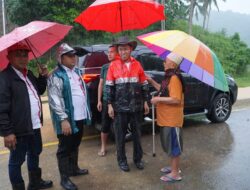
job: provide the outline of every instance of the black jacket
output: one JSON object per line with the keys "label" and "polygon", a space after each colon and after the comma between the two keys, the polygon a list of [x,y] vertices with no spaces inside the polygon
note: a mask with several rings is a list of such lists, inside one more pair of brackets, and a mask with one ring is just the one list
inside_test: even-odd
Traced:
{"label": "black jacket", "polygon": [[[9,65],[6,69],[0,72],[0,136],[6,136],[10,134],[15,134],[17,137],[22,136],[33,134],[33,130],[31,116],[30,100],[29,99],[28,90],[24,81],[21,79],[19,77],[11,66]],[[40,76],[36,78],[31,71],[29,71],[27,76],[33,85],[39,95],[43,94],[46,89],[47,81],[45,77]],[[41,120],[42,122],[42,115]]]}
{"label": "black jacket", "polygon": [[108,103],[112,103],[115,112],[138,112],[143,111],[144,107],[144,102],[148,100],[148,85],[143,85],[139,83],[125,83],[123,84],[117,84],[114,86],[106,86],[106,90],[108,95]]}
{"label": "black jacket", "polygon": [[132,57],[131,58],[130,70],[125,69],[126,67],[124,63],[119,59],[111,62],[109,68],[107,75],[106,83],[107,97],[107,102],[112,104],[115,112],[139,112],[143,111],[144,102],[148,100],[148,83],[143,69],[138,61]]}

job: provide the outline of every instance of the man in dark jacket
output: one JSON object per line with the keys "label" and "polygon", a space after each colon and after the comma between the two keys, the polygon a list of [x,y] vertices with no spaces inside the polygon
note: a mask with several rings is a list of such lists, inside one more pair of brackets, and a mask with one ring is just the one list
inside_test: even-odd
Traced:
{"label": "man in dark jacket", "polygon": [[40,95],[44,93],[46,89],[46,80],[48,72],[47,68],[39,69],[39,78],[35,77],[32,72],[27,70],[28,59],[28,55],[30,51],[29,47],[23,43],[18,43],[8,48],[8,53],[7,57],[9,61],[9,65],[0,74],[0,136],[4,137],[4,145],[10,150],[9,165],[9,177],[13,190],[25,190],[25,185],[21,173],[21,167],[27,154],[27,163],[29,174],[29,181],[28,190],[46,189],[52,186],[52,181],[44,181],[41,177],[41,168],[39,168],[39,156],[42,151],[42,142],[40,129],[42,125],[42,107],[40,97]]}
{"label": "man in dark jacket", "polygon": [[142,156],[143,152],[141,147],[140,136],[140,119],[142,116],[143,108],[146,115],[149,111],[149,108],[147,102],[148,89],[148,85],[146,77],[142,67],[140,63],[131,56],[131,52],[135,49],[137,44],[136,41],[129,41],[127,37],[121,37],[116,44],[118,48],[118,52],[121,58],[111,62],[108,72],[106,82],[107,90],[108,112],[110,117],[114,119],[114,128],[116,137],[117,155],[118,164],[121,170],[125,171],[129,171],[129,167],[127,163],[127,160],[125,152],[125,137],[128,125],[130,124],[132,133],[134,149],[133,160],[135,164],[138,169],[144,169],[144,166],[142,162]]}

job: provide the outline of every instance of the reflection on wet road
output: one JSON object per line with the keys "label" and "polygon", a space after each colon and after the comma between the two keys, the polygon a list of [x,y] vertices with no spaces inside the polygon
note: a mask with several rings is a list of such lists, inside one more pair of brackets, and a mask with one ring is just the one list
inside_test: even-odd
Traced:
{"label": "reflection on wet road", "polygon": [[[106,157],[101,158],[96,155],[99,149],[99,140],[95,139],[82,142],[80,149],[80,165],[89,169],[90,173],[88,176],[73,178],[73,180],[79,187],[79,189],[108,190],[135,190],[139,189],[158,190],[228,190],[250,190],[250,179],[249,175],[250,167],[249,161],[250,155],[250,108],[246,108],[238,111],[234,111],[226,123],[216,124],[211,124],[205,119],[201,118],[185,120],[184,135],[184,151],[181,162],[183,181],[178,183],[170,184],[163,183],[158,179],[161,177],[160,168],[167,165],[167,158],[165,154],[162,150],[158,133],[156,137],[156,157],[152,157],[152,137],[150,133],[143,135],[142,142],[144,150],[144,159],[146,167],[143,171],[139,171],[133,166],[132,143],[127,143],[126,147],[128,158],[128,162],[131,168],[130,173],[123,173],[117,167],[114,143],[110,142],[108,146],[108,153]],[[54,180],[55,186],[50,190],[56,190],[60,189],[59,182],[59,177],[57,169],[55,153],[57,146],[45,147],[41,157],[41,165],[43,169],[45,178]],[[7,172],[8,155],[4,154],[0,156],[0,190],[10,189]],[[46,143],[51,142],[56,140],[51,129],[44,128],[43,137]],[[25,165],[23,171],[24,177],[27,183],[27,171]],[[0,142],[0,147],[2,147],[2,138]]]}

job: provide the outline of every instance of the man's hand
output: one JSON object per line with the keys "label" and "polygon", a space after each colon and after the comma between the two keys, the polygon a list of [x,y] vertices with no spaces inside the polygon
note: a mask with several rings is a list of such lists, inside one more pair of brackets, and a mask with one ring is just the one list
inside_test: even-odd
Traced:
{"label": "man's hand", "polygon": [[10,135],[4,137],[4,146],[9,149],[11,150],[15,150],[16,146],[16,142],[17,144],[16,140],[16,136],[14,134],[10,134]]}
{"label": "man's hand", "polygon": [[149,83],[152,83],[153,79],[148,75],[145,76],[148,78],[146,78]]}
{"label": "man's hand", "polygon": [[147,102],[145,100],[144,105],[144,113],[145,115],[149,113],[149,107]]}
{"label": "man's hand", "polygon": [[65,121],[64,119],[61,123],[62,133],[66,136],[73,134],[72,133],[71,127],[69,121],[65,119]]}
{"label": "man's hand", "polygon": [[38,67],[38,73],[42,76],[47,77],[49,72],[47,68],[47,65],[45,65],[37,63]]}
{"label": "man's hand", "polygon": [[111,104],[108,104],[108,113],[110,118],[114,119],[114,112],[113,108]]}
{"label": "man's hand", "polygon": [[98,101],[97,108],[100,113],[102,110],[102,102],[100,101]]}
{"label": "man's hand", "polygon": [[159,97],[154,97],[151,99],[151,103],[155,105],[156,104],[159,102]]}

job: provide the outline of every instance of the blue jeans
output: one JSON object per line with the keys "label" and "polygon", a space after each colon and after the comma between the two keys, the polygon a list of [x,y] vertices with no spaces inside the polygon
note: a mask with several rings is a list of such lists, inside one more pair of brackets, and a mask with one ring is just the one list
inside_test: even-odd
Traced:
{"label": "blue jeans", "polygon": [[17,137],[17,140],[16,149],[10,151],[9,163],[8,168],[9,166],[9,177],[12,184],[18,184],[23,182],[23,180],[21,172],[21,167],[23,163],[25,160],[26,154],[27,156],[27,161],[28,171],[36,171],[39,167],[39,156],[42,151],[42,142],[40,129],[35,129],[33,135],[29,135],[21,137]]}

